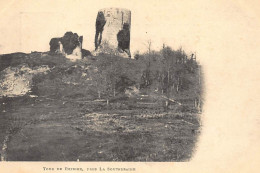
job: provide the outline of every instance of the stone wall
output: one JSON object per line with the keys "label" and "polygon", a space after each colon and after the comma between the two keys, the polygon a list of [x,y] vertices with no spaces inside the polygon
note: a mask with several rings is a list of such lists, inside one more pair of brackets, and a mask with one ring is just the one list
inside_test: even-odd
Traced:
{"label": "stone wall", "polygon": [[50,46],[50,52],[53,53],[60,53],[64,55],[67,58],[73,61],[77,60],[78,59],[82,59],[82,48],[83,36],[78,36],[78,34],[76,33],[70,32],[66,32],[63,37],[57,38],[52,38],[49,44]]}
{"label": "stone wall", "polygon": [[[120,49],[118,53],[127,52],[129,52],[129,57],[130,55],[130,38],[131,18],[131,11],[127,9],[115,8],[106,8],[98,11],[96,22],[95,46],[96,50],[102,52],[107,51],[101,49],[104,47],[103,44],[109,45],[110,48],[114,50],[118,50],[118,44],[119,46],[118,37],[118,33],[123,30],[124,26],[128,25],[128,43],[123,45],[128,45],[128,49],[124,49],[120,52]],[[127,35],[127,34],[123,34],[123,35]]]}

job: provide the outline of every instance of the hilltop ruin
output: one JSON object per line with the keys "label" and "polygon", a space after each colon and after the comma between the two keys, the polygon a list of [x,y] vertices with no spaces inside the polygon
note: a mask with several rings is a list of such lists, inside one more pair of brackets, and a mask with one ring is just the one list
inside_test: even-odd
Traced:
{"label": "hilltop ruin", "polygon": [[63,37],[57,38],[53,38],[51,39],[49,44],[50,46],[50,52],[53,53],[59,53],[63,54],[67,58],[73,61],[80,59],[82,59],[82,50],[83,36],[78,36],[78,34],[76,33],[70,32],[66,32]]}
{"label": "hilltop ruin", "polygon": [[113,53],[122,56],[127,57],[131,57],[130,48],[130,39],[131,17],[131,11],[127,9],[115,8],[106,8],[98,11],[96,22],[95,44],[95,48],[96,52],[109,53]]}

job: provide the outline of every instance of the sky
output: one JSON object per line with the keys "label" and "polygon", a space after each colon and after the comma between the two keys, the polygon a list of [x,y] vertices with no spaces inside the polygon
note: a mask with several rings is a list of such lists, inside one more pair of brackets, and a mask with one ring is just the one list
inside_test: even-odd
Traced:
{"label": "sky", "polygon": [[[83,48],[90,50],[94,50],[95,22],[97,14],[99,9],[111,7],[126,8],[132,11],[131,42],[131,51],[134,52],[138,50],[142,52],[147,51],[147,44],[148,40],[152,40],[152,49],[159,50],[164,43],[176,49],[180,47],[189,52],[196,52],[196,45],[200,40],[199,35],[201,31],[200,21],[203,14],[195,7],[193,2],[186,3],[175,1],[149,1],[149,3],[142,3],[138,1],[85,1],[81,0],[69,1],[37,1],[27,0],[13,1],[2,3],[5,7],[1,11],[1,19],[0,26],[1,30],[0,39],[0,53],[40,51],[47,51],[49,48],[49,42],[52,37],[59,37],[63,36],[65,32],[70,31],[75,32],[84,37]],[[204,8],[206,7],[196,4]]]}
{"label": "sky", "polygon": [[[186,0],[177,0],[173,1],[167,0],[161,1],[157,0],[145,1],[130,0],[132,1],[114,0],[99,0],[95,1],[73,0],[57,0],[53,1],[47,0],[43,1],[35,0],[17,0],[7,1],[0,0],[1,5],[0,18],[0,54],[16,52],[49,51],[49,42],[51,38],[63,36],[65,32],[70,31],[75,32],[84,37],[83,44],[83,48],[89,50],[94,50],[95,22],[97,14],[99,9],[113,7],[126,8],[132,11],[131,40],[130,48],[132,53],[138,51],[143,52],[147,51],[147,44],[148,40],[152,40],[152,49],[159,50],[165,44],[175,49],[182,47],[188,54],[195,52],[199,55],[203,51],[210,49],[214,49],[214,39],[218,39],[221,35],[229,35],[226,30],[233,27],[234,20],[241,20],[236,23],[238,31],[234,30],[234,32],[239,32],[244,27],[250,26],[250,21],[243,22],[248,19],[240,14],[252,15],[249,7],[241,9],[243,5],[242,1],[237,3],[231,2],[222,4],[222,0],[213,2],[201,0],[190,1]],[[228,45],[228,41],[224,44]]]}

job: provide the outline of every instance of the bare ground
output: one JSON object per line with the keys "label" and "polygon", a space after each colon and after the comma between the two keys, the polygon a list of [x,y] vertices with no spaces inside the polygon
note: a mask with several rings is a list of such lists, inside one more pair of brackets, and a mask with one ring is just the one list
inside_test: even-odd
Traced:
{"label": "bare ground", "polygon": [[175,110],[170,110],[166,111],[158,104],[134,104],[129,101],[120,102],[112,102],[108,107],[105,102],[84,101],[84,98],[63,99],[53,99],[44,97],[32,98],[25,96],[18,98],[2,98],[0,112],[0,142],[2,160],[13,161],[74,161],[78,160],[83,161],[188,161],[194,153],[196,148],[195,146],[199,132],[200,123],[199,120],[199,114],[187,112],[179,112]]}

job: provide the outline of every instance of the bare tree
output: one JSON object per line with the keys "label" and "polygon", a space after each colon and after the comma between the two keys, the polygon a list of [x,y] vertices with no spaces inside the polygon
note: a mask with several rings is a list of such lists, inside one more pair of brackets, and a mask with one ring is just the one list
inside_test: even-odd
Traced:
{"label": "bare tree", "polygon": [[152,43],[151,39],[149,39],[146,44],[147,50],[148,48],[148,52],[150,55],[151,51]]}

